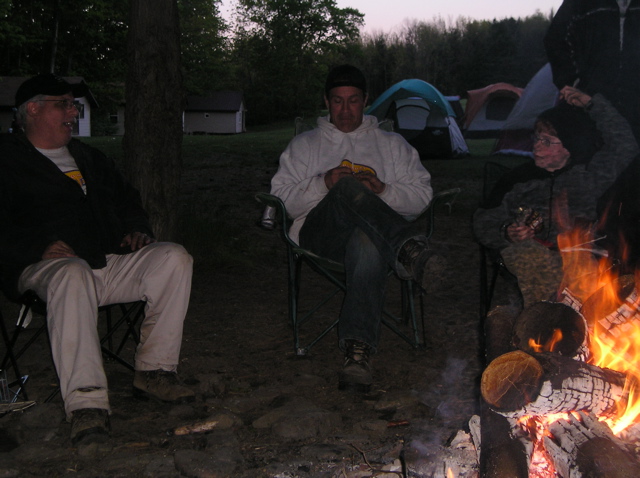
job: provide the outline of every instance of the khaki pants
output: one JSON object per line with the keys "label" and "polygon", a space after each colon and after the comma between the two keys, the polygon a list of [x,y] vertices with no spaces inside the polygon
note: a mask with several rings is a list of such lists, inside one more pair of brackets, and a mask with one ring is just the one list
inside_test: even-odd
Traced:
{"label": "khaki pants", "polygon": [[518,285],[523,297],[524,309],[533,303],[545,300],[555,300],[563,277],[562,257],[559,252],[550,249],[533,240],[513,244],[500,251],[507,269],[517,277]]}
{"label": "khaki pants", "polygon": [[19,279],[19,291],[32,290],[47,303],[47,321],[53,356],[67,415],[80,408],[96,408],[109,409],[107,382],[102,361],[102,356],[97,329],[98,306],[142,300],[146,302],[144,319],[141,325],[140,342],[136,351],[135,370],[157,370],[176,371],[182,340],[183,322],[186,315],[190,295],[193,259],[182,246],[171,243],[152,243],[133,253],[124,255],[108,255],[106,268],[93,270],[84,260],[77,258],[66,258],[41,261],[26,268]]}

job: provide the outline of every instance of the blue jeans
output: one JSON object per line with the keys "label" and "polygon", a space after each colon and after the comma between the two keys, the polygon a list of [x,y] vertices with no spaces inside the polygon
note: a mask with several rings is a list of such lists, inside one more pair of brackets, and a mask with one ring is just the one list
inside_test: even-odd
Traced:
{"label": "blue jeans", "polygon": [[345,349],[345,340],[356,340],[367,343],[375,353],[379,339],[387,276],[392,269],[402,278],[410,278],[403,266],[397,261],[399,251],[406,241],[411,238],[427,241],[416,225],[409,222],[397,213],[375,194],[352,177],[345,177],[336,183],[321,202],[309,213],[300,232],[300,245],[316,254],[344,264],[346,276],[346,292],[340,315],[339,326],[340,348]]}

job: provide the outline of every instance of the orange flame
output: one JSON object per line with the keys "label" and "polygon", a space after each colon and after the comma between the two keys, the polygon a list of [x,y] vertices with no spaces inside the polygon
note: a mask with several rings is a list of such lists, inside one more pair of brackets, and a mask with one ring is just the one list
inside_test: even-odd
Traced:
{"label": "orange flame", "polygon": [[530,348],[534,351],[538,353],[543,352],[553,352],[555,348],[555,345],[561,341],[563,337],[561,329],[554,329],[552,336],[546,343],[542,344],[535,340],[530,338],[528,342]]}
{"label": "orange flame", "polygon": [[619,413],[618,417],[607,422],[616,435],[640,418],[640,398],[636,387],[640,380],[640,295],[636,287],[638,277],[619,277],[611,262],[605,254],[597,259],[593,253],[594,242],[591,232],[583,229],[575,229],[567,233],[558,236],[558,244],[562,253],[564,273],[563,286],[582,303],[581,312],[585,317],[589,328],[590,350],[592,355],[590,362],[600,367],[618,371],[627,375],[627,380],[625,385],[626,401],[618,403]]}

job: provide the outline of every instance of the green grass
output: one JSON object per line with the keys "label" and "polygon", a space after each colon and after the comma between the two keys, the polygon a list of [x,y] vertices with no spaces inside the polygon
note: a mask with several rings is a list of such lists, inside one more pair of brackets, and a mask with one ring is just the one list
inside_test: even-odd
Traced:
{"label": "green grass", "polygon": [[[292,123],[282,123],[266,127],[256,128],[246,133],[235,135],[188,135],[183,138],[182,152],[184,169],[202,175],[203,185],[185,194],[180,207],[181,231],[180,242],[184,244],[201,266],[250,268],[255,264],[264,263],[264,257],[273,254],[274,241],[256,241],[256,223],[262,210],[251,198],[256,191],[249,191],[250,187],[239,190],[234,182],[234,174],[238,174],[236,165],[249,166],[248,170],[258,168],[271,174],[275,171],[279,156],[293,136],[294,130]],[[457,208],[461,215],[469,218],[477,206],[484,164],[488,160],[495,161],[514,166],[522,162],[522,157],[489,156],[494,140],[467,140],[471,155],[460,159],[428,160],[423,163],[431,175],[435,191],[460,186],[463,190]],[[122,137],[95,137],[82,140],[98,148],[118,162],[123,160]],[[223,179],[209,185],[206,178],[213,176]],[[229,190],[221,190],[219,184],[229,185]],[[257,188],[269,189],[267,183]]]}
{"label": "green grass", "polygon": [[[197,167],[203,163],[208,162],[212,156],[227,158],[231,161],[240,158],[253,164],[258,164],[264,160],[269,161],[276,161],[280,154],[294,135],[294,128],[292,123],[272,125],[258,128],[246,133],[233,135],[185,135],[183,139],[182,154],[183,164],[185,168]],[[118,136],[83,138],[82,141],[99,149],[119,163],[123,158],[122,137]]]}
{"label": "green grass", "polygon": [[[258,127],[246,133],[233,135],[184,135],[182,150],[184,168],[197,167],[204,162],[209,161],[212,155],[227,157],[231,160],[240,158],[253,164],[260,164],[263,160],[270,162],[276,160],[292,138],[294,133],[293,125],[288,123],[281,123],[273,125]],[[494,139],[484,139],[480,140],[466,140],[471,154],[468,158],[449,160],[429,160],[425,164],[435,165],[439,169],[448,174],[464,173],[476,175],[486,160],[515,164],[521,162],[522,158],[505,156],[489,156],[494,143]],[[118,162],[123,158],[122,137],[116,136],[104,137],[82,138],[83,142],[93,145]]]}

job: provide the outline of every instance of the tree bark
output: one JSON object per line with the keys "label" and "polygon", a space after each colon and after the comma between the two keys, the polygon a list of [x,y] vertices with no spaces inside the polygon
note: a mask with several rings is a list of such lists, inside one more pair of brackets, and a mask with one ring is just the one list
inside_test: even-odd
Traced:
{"label": "tree bark", "polygon": [[160,240],[174,240],[177,234],[178,204],[181,171],[182,119],[184,99],[180,66],[179,20],[176,0],[131,0],[130,13],[130,25],[127,43],[128,69],[126,84],[125,134],[124,139],[125,159],[124,170],[127,177],[140,192],[156,236]]}
{"label": "tree bark", "polygon": [[516,351],[504,355],[493,361],[483,373],[481,383],[481,392],[484,399],[494,411],[511,418],[518,418],[529,415],[544,415],[556,413],[586,410],[601,416],[616,416],[620,406],[626,406],[625,385],[627,378],[623,373],[601,368],[552,353],[545,353],[530,355],[522,351]]}

